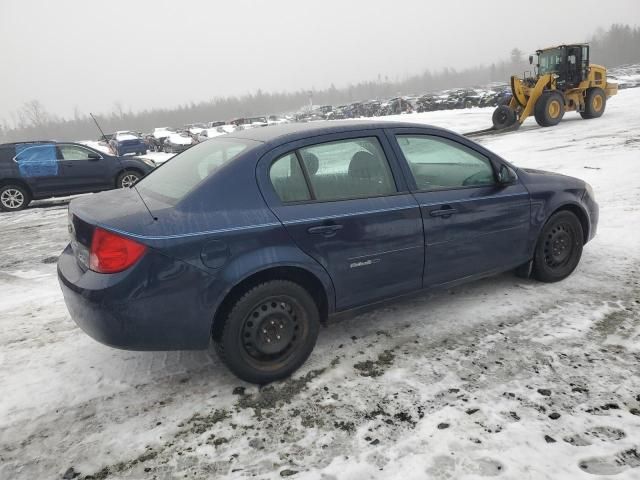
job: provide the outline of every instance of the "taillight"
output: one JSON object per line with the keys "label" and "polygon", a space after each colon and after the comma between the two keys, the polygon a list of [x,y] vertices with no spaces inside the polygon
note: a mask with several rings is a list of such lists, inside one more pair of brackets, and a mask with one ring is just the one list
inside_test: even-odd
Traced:
{"label": "taillight", "polygon": [[94,271],[100,273],[114,273],[122,271],[130,267],[137,262],[146,250],[147,247],[132,240],[107,231],[97,227],[94,231],[90,249],[89,264],[89,268]]}

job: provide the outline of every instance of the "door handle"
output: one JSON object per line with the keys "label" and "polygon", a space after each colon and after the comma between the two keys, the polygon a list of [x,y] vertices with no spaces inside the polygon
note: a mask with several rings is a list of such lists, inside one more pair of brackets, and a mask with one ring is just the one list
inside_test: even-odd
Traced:
{"label": "door handle", "polygon": [[429,212],[430,216],[437,217],[448,218],[457,213],[457,210],[451,207],[446,207],[448,208],[436,209],[438,210],[433,210]]}
{"label": "door handle", "polygon": [[327,236],[332,236],[336,234],[340,230],[343,228],[343,225],[337,224],[332,224],[328,225],[324,225],[316,226],[308,228],[308,233],[313,234],[321,234]]}

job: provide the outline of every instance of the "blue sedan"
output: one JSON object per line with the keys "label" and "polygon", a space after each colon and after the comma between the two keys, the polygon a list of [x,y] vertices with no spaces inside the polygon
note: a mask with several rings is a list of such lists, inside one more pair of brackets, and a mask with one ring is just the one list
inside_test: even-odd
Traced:
{"label": "blue sedan", "polygon": [[445,287],[510,270],[548,283],[565,279],[577,267],[584,245],[595,235],[599,211],[589,184],[572,177],[516,167],[471,140],[442,129],[406,123],[349,121],[285,125],[237,132],[204,142],[171,159],[131,188],[73,200],[69,207],[70,243],[58,260],[58,275],[68,309],[78,325],[96,340],[114,347],[139,350],[206,349],[212,341],[224,363],[241,379],[262,384],[290,375],[310,356],[322,322],[333,314],[425,288]]}

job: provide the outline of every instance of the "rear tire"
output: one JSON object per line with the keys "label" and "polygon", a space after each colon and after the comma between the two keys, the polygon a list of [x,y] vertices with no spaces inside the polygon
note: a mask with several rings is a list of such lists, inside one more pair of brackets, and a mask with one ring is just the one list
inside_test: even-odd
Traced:
{"label": "rear tire", "polygon": [[536,121],[541,127],[555,126],[561,121],[565,113],[564,102],[564,97],[558,91],[547,91],[540,96],[537,101],[534,108],[534,113]]}
{"label": "rear tire", "polygon": [[534,278],[543,282],[557,282],[569,276],[576,268],[580,260],[584,243],[582,226],[576,215],[568,211],[561,211],[551,216],[543,228],[537,243],[534,256],[532,273]]}
{"label": "rear tire", "polygon": [[318,307],[309,293],[301,286],[293,282],[285,280],[273,280],[258,285],[244,293],[234,304],[224,322],[221,334],[214,342],[218,356],[236,376],[248,382],[259,384],[264,384],[287,377],[301,366],[309,356],[313,349],[318,335],[320,322]]}
{"label": "rear tire", "polygon": [[517,116],[515,110],[506,105],[500,105],[495,109],[493,113],[492,118],[493,125],[495,129],[502,129],[510,126],[514,124],[517,120]]}
{"label": "rear tire", "polygon": [[606,105],[606,96],[604,90],[598,87],[588,88],[585,98],[585,108],[584,112],[579,112],[583,119],[591,119],[600,117],[604,113]]}
{"label": "rear tire", "polygon": [[31,194],[27,189],[19,185],[14,184],[11,184],[0,187],[0,211],[17,211],[22,210],[27,207],[31,200]]}

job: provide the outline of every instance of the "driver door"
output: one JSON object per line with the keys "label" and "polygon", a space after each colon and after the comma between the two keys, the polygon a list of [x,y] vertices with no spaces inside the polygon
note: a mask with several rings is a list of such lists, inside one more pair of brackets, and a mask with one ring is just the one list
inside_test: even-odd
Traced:
{"label": "driver door", "polygon": [[65,180],[66,189],[68,194],[96,191],[113,186],[113,179],[108,176],[108,166],[102,154],[79,145],[73,144],[59,144],[58,148],[62,173]]}
{"label": "driver door", "polygon": [[527,262],[529,249],[530,207],[529,191],[517,180],[509,185],[499,185],[496,180],[495,170],[498,160],[491,158],[485,153],[471,147],[475,144],[464,145],[454,136],[447,136],[445,132],[436,132],[432,135],[425,135],[423,129],[414,133],[409,129],[394,129],[392,140],[399,157],[405,159],[407,174],[413,181],[412,190],[420,206],[424,229],[425,253],[424,286],[433,286],[451,283],[466,278],[507,270]]}

